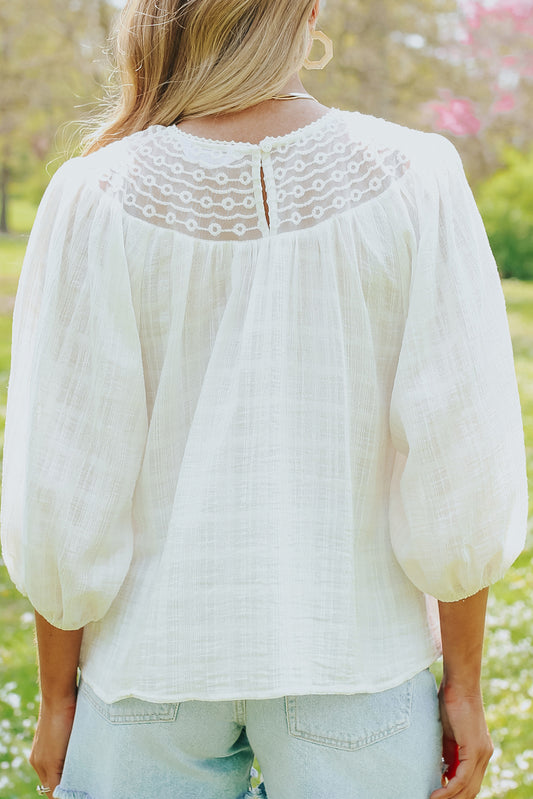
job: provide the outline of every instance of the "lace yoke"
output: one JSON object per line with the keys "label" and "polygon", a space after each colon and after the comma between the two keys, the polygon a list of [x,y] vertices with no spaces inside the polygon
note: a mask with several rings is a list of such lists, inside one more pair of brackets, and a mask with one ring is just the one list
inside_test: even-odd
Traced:
{"label": "lace yoke", "polygon": [[178,127],[153,126],[128,138],[126,158],[114,162],[101,176],[100,187],[116,195],[128,214],[164,228],[170,228],[200,239],[243,241],[307,228],[368,201],[382,193],[405,173],[409,165],[408,157],[398,149],[371,143],[367,136],[358,141],[349,128],[346,112],[331,108],[324,116],[300,129],[280,137],[266,137],[258,144],[207,139],[181,131]]}

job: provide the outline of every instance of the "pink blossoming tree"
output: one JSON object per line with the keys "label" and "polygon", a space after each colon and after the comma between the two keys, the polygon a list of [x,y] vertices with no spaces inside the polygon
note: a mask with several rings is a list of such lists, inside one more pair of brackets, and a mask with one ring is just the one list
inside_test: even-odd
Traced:
{"label": "pink blossoming tree", "polygon": [[[444,52],[444,57],[455,63],[462,63],[465,67],[468,90],[467,96],[456,96],[448,89],[438,90],[439,98],[426,104],[426,109],[435,130],[449,132],[457,136],[475,136],[497,125],[501,117],[506,115],[508,124],[513,119],[522,130],[522,138],[528,137],[531,129],[531,111],[526,111],[533,87],[533,0],[461,0],[459,24]],[[528,143],[524,141],[512,141],[518,148]]]}

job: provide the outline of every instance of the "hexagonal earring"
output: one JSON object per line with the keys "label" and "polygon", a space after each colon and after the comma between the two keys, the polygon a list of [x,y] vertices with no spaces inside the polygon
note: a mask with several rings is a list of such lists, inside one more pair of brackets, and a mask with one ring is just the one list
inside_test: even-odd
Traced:
{"label": "hexagonal earring", "polygon": [[324,54],[320,60],[312,61],[307,57],[304,62],[304,67],[309,70],[321,70],[330,62],[333,57],[333,41],[322,31],[313,30],[312,34],[312,41],[317,40],[324,44],[325,51]]}

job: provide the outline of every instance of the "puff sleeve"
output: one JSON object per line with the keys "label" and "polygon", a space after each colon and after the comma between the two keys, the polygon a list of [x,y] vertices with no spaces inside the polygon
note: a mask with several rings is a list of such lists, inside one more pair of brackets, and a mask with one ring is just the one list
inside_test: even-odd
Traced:
{"label": "puff sleeve", "polygon": [[74,629],[101,618],[110,606],[128,571],[133,549],[132,498],[143,455],[147,429],[146,401],[141,350],[124,250],[121,211],[99,187],[85,158],[75,158],[63,165],[53,177],[39,207],[20,276],[13,317],[11,367],[8,390],[2,478],[1,516],[0,520],[3,557],[12,580],[40,614],[61,629]]}
{"label": "puff sleeve", "polygon": [[455,146],[442,136],[429,134],[434,155],[433,168],[427,167],[424,189],[419,196],[419,249],[412,269],[407,315],[391,398],[390,433],[396,450],[389,507],[390,535],[395,556],[408,577],[422,591],[442,601],[458,601],[499,580],[524,547],[527,526],[528,498],[524,436],[510,333],[501,283],[486,233]]}

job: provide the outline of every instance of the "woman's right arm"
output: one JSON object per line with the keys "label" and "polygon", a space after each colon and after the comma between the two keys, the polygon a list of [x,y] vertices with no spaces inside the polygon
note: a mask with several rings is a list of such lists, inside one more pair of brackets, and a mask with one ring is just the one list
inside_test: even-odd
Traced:
{"label": "woman's right arm", "polygon": [[493,751],[493,747],[486,724],[480,684],[483,643],[488,587],[474,595],[456,602],[439,602],[439,608],[443,653],[443,676],[439,691],[439,701],[443,733],[443,755],[448,768],[449,780],[446,786],[432,793],[430,799],[473,799],[479,792],[485,771]]}
{"label": "woman's right arm", "polygon": [[[444,663],[444,674],[439,696],[449,783],[431,794],[431,799],[472,799],[478,792],[492,749],[484,716],[480,685],[481,659],[488,586],[500,580],[523,549],[528,526],[528,487],[525,442],[513,349],[502,284],[490,244],[456,148],[440,135],[420,136],[420,155],[413,158],[414,180],[405,184],[416,200],[416,247],[406,295],[406,316],[390,404],[390,433],[396,452],[391,483],[389,510],[391,543],[399,565],[419,591],[439,601]],[[455,754],[460,762],[453,777]]]}

